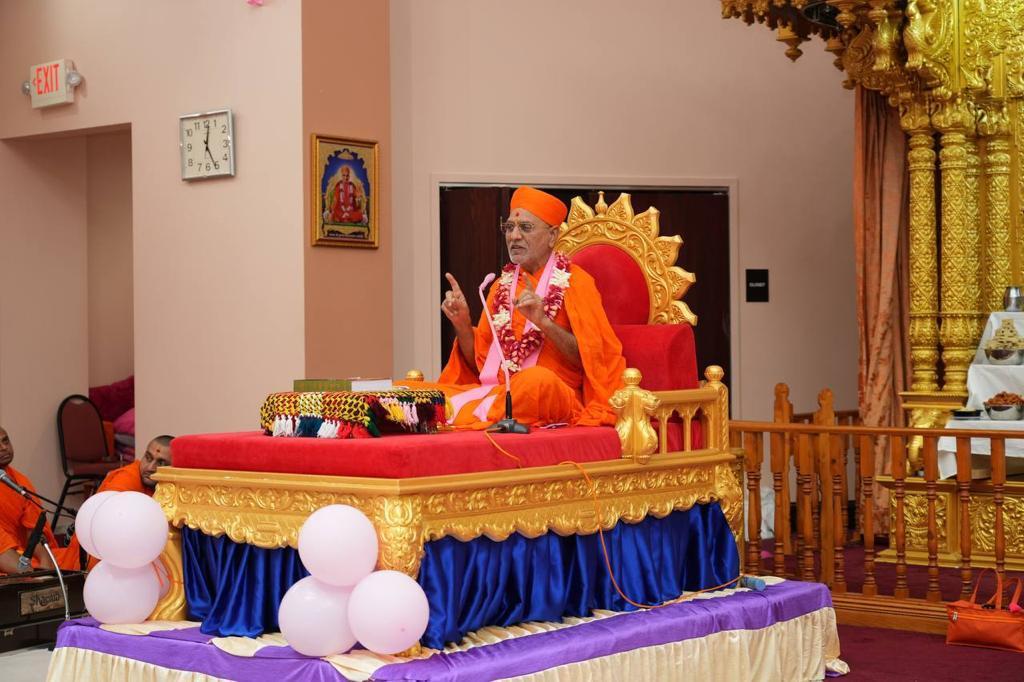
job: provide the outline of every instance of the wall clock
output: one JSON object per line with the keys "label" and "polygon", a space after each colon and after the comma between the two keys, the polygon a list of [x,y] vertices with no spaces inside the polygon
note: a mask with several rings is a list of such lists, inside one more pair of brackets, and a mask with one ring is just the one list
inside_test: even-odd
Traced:
{"label": "wall clock", "polygon": [[233,117],[230,109],[217,110],[187,114],[180,117],[179,126],[181,161],[181,179],[188,181],[235,175],[235,165],[233,123]]}

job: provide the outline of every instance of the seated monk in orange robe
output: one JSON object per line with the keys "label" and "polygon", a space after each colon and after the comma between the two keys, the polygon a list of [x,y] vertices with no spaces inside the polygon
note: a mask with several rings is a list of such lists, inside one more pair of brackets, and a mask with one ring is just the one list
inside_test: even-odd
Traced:
{"label": "seated monk in orange robe", "polygon": [[[151,478],[159,467],[172,465],[171,443],[173,436],[163,435],[151,440],[143,456],[134,462],[109,472],[96,492],[137,492],[152,496],[157,482]],[[79,552],[80,545],[76,534],[68,546]],[[88,564],[89,571],[100,561],[90,556]]]}
{"label": "seated monk in orange robe", "polygon": [[157,482],[151,478],[159,467],[171,465],[172,461],[171,446],[172,436],[162,435],[150,441],[145,452],[141,458],[129,464],[108,473],[97,492],[114,491],[131,491],[143,493],[152,497]]}
{"label": "seated monk in orange robe", "polygon": [[[19,573],[18,561],[25,549],[30,535],[39,517],[40,509],[32,502],[6,486],[0,486],[0,573]],[[35,491],[34,486],[28,478],[11,466],[14,456],[14,449],[6,430],[0,427],[0,467],[12,481],[29,491]],[[48,524],[44,528],[45,537],[61,568],[67,570],[77,569],[79,565],[78,551],[69,548],[60,548]],[[53,569],[53,564],[41,543],[33,552],[32,568]]]}
{"label": "seated monk in orange robe", "polygon": [[450,424],[463,428],[484,428],[505,417],[505,374],[501,368],[504,361],[510,377],[514,419],[531,426],[559,423],[579,425],[614,425],[616,416],[607,401],[621,385],[625,366],[621,345],[609,323],[593,278],[563,255],[553,250],[559,227],[568,212],[566,206],[554,196],[529,187],[520,187],[511,197],[509,219],[501,225],[511,262],[490,290],[487,300],[498,342],[485,313],[473,328],[465,295],[452,274],[445,274],[451,286],[441,309],[454,326],[457,340],[437,384],[425,384],[444,390],[454,409]]}

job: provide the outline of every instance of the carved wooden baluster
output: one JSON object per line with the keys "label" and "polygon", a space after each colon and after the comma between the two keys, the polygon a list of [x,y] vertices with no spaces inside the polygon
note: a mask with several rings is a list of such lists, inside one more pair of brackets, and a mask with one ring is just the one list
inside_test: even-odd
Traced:
{"label": "carved wooden baluster", "polygon": [[789,514],[788,503],[781,492],[788,486],[788,470],[784,434],[773,432],[770,436],[770,453],[774,495],[774,543],[773,574],[780,577],[785,577],[785,546],[783,529],[788,528],[789,520]]}
{"label": "carved wooden baluster", "polygon": [[[783,436],[784,459],[783,474],[782,503],[785,509],[786,519],[786,525],[781,529],[785,554],[794,552],[790,521],[791,503],[797,497],[791,489],[790,478],[789,474],[792,460],[792,468],[796,470],[796,461],[793,435],[786,432]],[[775,398],[773,410],[773,423],[790,423],[792,419],[792,404],[788,401],[789,388],[783,382],[775,385]],[[797,504],[797,523],[799,524],[800,512]],[[798,547],[795,555],[800,556],[800,548]],[[778,527],[775,532],[779,532]]]}
{"label": "carved wooden baluster", "polygon": [[809,543],[813,549],[821,549],[820,535],[821,525],[821,504],[820,493],[823,489],[824,477],[820,468],[819,439],[815,437],[809,441],[811,464],[811,483],[813,493],[811,511],[813,533],[804,541]]}
{"label": "carved wooden baluster", "polygon": [[834,503],[832,479],[833,468],[832,464],[833,456],[832,439],[830,434],[822,433],[816,436],[815,440],[817,444],[815,468],[818,474],[818,488],[817,492],[820,496],[820,525],[818,529],[818,547],[820,551],[820,580],[831,587],[834,585],[835,553],[836,540],[834,519],[839,515]]}
{"label": "carved wooden baluster", "polygon": [[[851,445],[853,449],[854,461],[854,489],[855,507],[857,512],[856,533],[853,539],[860,539],[863,544],[865,542],[863,522],[863,511],[865,508],[863,497],[863,489],[861,462],[862,453],[861,438],[851,437]],[[850,425],[855,425],[852,419]]]}
{"label": "carved wooden baluster", "polygon": [[1005,440],[1001,438],[992,438],[991,443],[991,480],[993,488],[993,498],[995,517],[995,534],[994,543],[996,570],[1000,576],[1004,576],[1005,566],[1004,506],[1004,488],[1006,481],[1006,471]]}
{"label": "carved wooden baluster", "polygon": [[831,460],[834,504],[837,508],[833,518],[835,528],[834,535],[835,547],[833,592],[840,593],[846,593],[844,545],[846,536],[846,514],[840,513],[838,507],[846,508],[846,477],[842,474],[845,469],[846,460],[844,448],[845,440],[837,435],[830,438],[832,455]]}
{"label": "carved wooden baluster", "polygon": [[970,495],[971,469],[971,443],[969,438],[963,437],[956,437],[956,459],[957,467],[956,478],[959,497],[960,515],[960,539],[961,561],[960,565],[962,588],[961,593],[964,598],[970,598],[972,578],[971,559]]}
{"label": "carved wooden baluster", "polygon": [[838,547],[842,548],[848,539],[849,517],[848,490],[848,476],[847,472],[849,443],[849,436],[834,436],[833,441],[839,452],[839,473],[841,480],[842,497],[838,502],[841,519],[840,529],[836,534],[836,542]]}
{"label": "carved wooden baluster", "polygon": [[[862,492],[863,505],[861,514],[863,526],[863,534],[865,551],[864,578],[862,591],[865,596],[875,596],[877,592],[874,563],[875,553],[874,547],[873,494],[874,463],[871,457],[863,456],[860,461],[860,477]],[[864,435],[859,438],[859,452],[864,453],[873,453],[872,436]]]}
{"label": "carved wooden baluster", "polygon": [[761,522],[760,505],[760,489],[762,446],[762,433],[744,433],[745,462],[746,466],[748,495],[747,508],[748,533],[746,564],[746,572],[753,575],[760,575],[760,526]]}
{"label": "carved wooden baluster", "polygon": [[799,486],[799,503],[801,511],[801,524],[799,536],[802,548],[800,571],[801,579],[807,581],[814,581],[814,560],[812,544],[814,531],[812,514],[813,472],[811,456],[811,435],[802,433],[797,437],[798,478]]}
{"label": "carved wooden baluster", "polygon": [[894,480],[894,491],[895,507],[893,520],[897,559],[896,566],[896,579],[894,595],[897,599],[904,599],[909,597],[909,590],[907,581],[905,509],[904,504],[905,494],[906,460],[903,437],[895,436],[890,436],[891,460],[891,469]]}
{"label": "carved wooden baluster", "polygon": [[926,496],[928,508],[927,524],[928,528],[928,583],[926,597],[929,601],[941,601],[939,582],[939,570],[937,558],[938,548],[938,531],[936,514],[938,469],[936,439],[931,436],[924,437],[923,453]]}

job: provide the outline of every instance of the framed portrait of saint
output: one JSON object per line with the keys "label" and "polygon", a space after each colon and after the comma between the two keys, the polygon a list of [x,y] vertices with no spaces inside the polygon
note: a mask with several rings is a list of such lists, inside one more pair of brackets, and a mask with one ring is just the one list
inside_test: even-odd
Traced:
{"label": "framed portrait of saint", "polygon": [[328,137],[314,134],[312,138],[311,207],[311,237],[313,245],[377,248],[379,240],[378,155],[378,142]]}

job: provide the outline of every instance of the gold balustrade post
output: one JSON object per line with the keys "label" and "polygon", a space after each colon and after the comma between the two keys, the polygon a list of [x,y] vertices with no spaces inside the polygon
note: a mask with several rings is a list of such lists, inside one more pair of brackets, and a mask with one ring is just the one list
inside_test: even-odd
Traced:
{"label": "gold balustrade post", "polygon": [[1011,165],[1009,123],[1005,102],[990,102],[985,107],[979,123],[979,132],[984,142],[984,163],[986,204],[984,234],[983,311],[1001,310],[1003,306],[1002,298],[1005,287],[1013,283],[1011,264],[1011,186],[1010,181]]}
{"label": "gold balustrade post", "polygon": [[974,116],[970,105],[959,96],[941,104],[932,118],[933,124],[942,133],[940,159],[942,203],[941,208],[941,316],[940,336],[944,366],[944,392],[966,393],[967,370],[975,351],[977,318],[980,312],[980,240],[969,216],[968,135],[974,131]]}
{"label": "gold balustrade post", "polygon": [[911,349],[912,391],[938,391],[937,369],[939,356],[938,295],[938,269],[935,200],[935,169],[936,157],[929,113],[930,102],[925,99],[908,101],[901,110],[901,124],[909,137],[908,161],[910,189],[909,203],[909,287],[910,309],[909,341]]}

